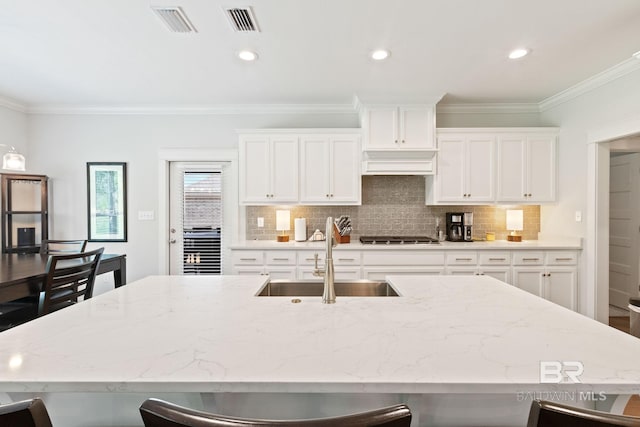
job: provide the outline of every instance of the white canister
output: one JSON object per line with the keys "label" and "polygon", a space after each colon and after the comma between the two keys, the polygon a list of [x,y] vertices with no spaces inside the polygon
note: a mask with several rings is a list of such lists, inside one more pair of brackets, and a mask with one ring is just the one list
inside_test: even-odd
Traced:
{"label": "white canister", "polygon": [[304,218],[295,218],[294,223],[294,227],[295,241],[306,241],[306,219]]}

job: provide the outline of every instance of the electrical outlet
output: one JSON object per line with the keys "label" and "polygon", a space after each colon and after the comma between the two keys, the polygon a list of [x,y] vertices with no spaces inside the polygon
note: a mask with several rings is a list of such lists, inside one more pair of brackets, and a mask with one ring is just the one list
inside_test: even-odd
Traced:
{"label": "electrical outlet", "polygon": [[150,211],[138,211],[138,220],[143,221],[150,221],[154,220],[154,211],[152,210]]}
{"label": "electrical outlet", "polygon": [[262,217],[258,217],[257,220],[257,227],[261,228],[264,227],[264,218]]}
{"label": "electrical outlet", "polygon": [[577,222],[581,222],[582,220],[582,212],[580,211],[576,211],[575,214],[575,221]]}

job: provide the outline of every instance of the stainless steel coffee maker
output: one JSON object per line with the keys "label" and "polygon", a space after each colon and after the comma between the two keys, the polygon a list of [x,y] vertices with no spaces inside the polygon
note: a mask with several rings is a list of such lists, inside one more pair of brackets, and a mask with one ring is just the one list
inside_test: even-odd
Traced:
{"label": "stainless steel coffee maker", "polygon": [[472,235],[473,217],[473,213],[471,212],[467,212],[463,214],[463,227],[462,225],[463,237],[464,241],[473,241]]}
{"label": "stainless steel coffee maker", "polygon": [[447,241],[464,241],[463,226],[463,213],[446,213],[446,225]]}

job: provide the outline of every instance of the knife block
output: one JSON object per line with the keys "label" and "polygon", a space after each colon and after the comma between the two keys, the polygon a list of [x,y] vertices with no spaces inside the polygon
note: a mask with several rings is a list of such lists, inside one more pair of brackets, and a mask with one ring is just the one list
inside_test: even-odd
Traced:
{"label": "knife block", "polygon": [[341,236],[338,229],[336,225],[335,224],[333,225],[334,237],[337,243],[341,244],[346,243],[350,243],[350,235]]}

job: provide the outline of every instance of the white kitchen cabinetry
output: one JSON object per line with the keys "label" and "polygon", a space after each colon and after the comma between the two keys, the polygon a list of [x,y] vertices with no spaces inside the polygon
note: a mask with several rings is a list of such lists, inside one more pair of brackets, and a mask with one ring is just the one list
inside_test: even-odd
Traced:
{"label": "white kitchen cabinetry", "polygon": [[446,273],[452,275],[487,275],[510,284],[510,269],[510,253],[507,252],[465,251],[463,252],[447,252],[446,257],[447,268]]}
{"label": "white kitchen cabinetry", "polygon": [[[344,251],[334,250],[333,253],[335,280],[358,280],[362,278],[361,263],[361,253],[356,251]],[[325,267],[324,259],[325,257],[325,250],[320,251],[299,251],[298,256],[298,279],[306,280],[311,279],[322,280],[322,278],[313,275],[315,268],[315,255],[318,254],[318,267],[320,271],[324,271]]]}
{"label": "white kitchen cabinetry", "polygon": [[361,149],[358,135],[300,135],[300,204],[326,204],[337,205],[341,204],[356,205],[361,204],[361,180],[360,167]]}
{"label": "white kitchen cabinetry", "polygon": [[438,133],[438,166],[435,178],[436,193],[434,203],[460,203],[491,202],[495,201],[494,182],[494,143],[495,137],[491,134],[452,133],[441,129]]}
{"label": "white kitchen cabinetry", "polygon": [[514,285],[526,291],[549,300],[572,310],[577,310],[577,273],[578,254],[574,251],[547,251],[546,253],[538,252],[523,252],[514,257],[513,280]]}
{"label": "white kitchen cabinetry", "polygon": [[365,133],[364,150],[389,149],[435,149],[434,139],[435,123],[435,106],[429,105],[383,105],[381,106],[369,106],[365,108],[362,121]]}
{"label": "white kitchen cabinetry", "polygon": [[445,257],[444,252],[436,251],[392,250],[378,250],[374,251],[364,251],[362,255],[363,273],[364,279],[373,280],[382,280],[388,275],[440,275],[445,273]]}
{"label": "white kitchen cabinetry", "polygon": [[497,168],[498,172],[497,185],[497,202],[551,202],[556,200],[556,134],[542,131],[535,132],[499,134],[497,144]]}
{"label": "white kitchen cabinetry", "polygon": [[240,203],[245,204],[265,204],[292,203],[298,201],[298,137],[291,135],[241,135],[239,145],[239,171]]}
{"label": "white kitchen cabinetry", "polygon": [[233,274],[244,275],[242,274],[253,275],[268,275],[274,279],[296,279],[296,251],[232,251],[232,258]]}

